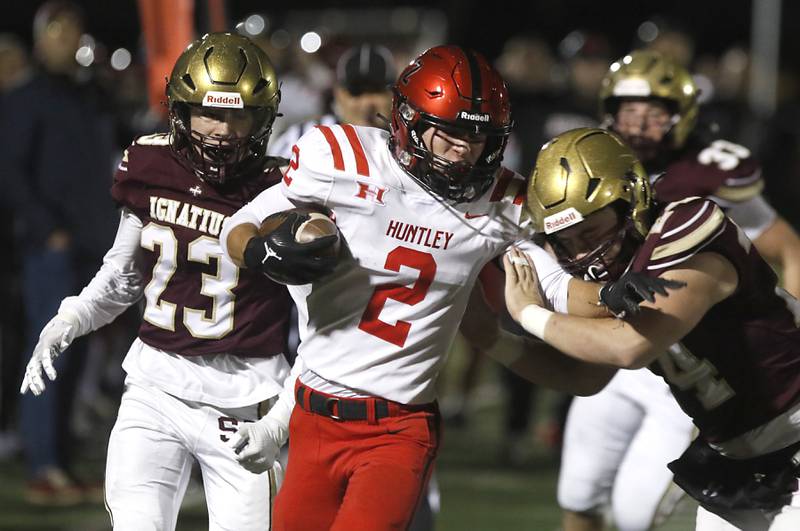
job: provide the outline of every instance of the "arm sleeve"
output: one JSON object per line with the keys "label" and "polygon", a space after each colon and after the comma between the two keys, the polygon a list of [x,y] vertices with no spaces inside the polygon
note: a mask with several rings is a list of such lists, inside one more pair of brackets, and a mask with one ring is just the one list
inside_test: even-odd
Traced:
{"label": "arm sleeve", "polygon": [[529,240],[525,240],[515,243],[516,247],[527,253],[534,263],[544,295],[552,310],[561,313],[567,313],[567,303],[569,287],[569,281],[573,278],[561,268],[556,260],[546,250]]}
{"label": "arm sleeve", "polygon": [[119,226],[113,246],[105,255],[102,266],[95,276],[79,295],[65,298],[59,307],[59,314],[68,314],[77,325],[77,336],[84,335],[111,322],[126,309],[141,298],[143,289],[142,275],[137,266],[137,256],[140,251],[140,236],[142,228],[142,221],[128,209],[123,209]]}
{"label": "arm sleeve", "polygon": [[761,195],[757,195],[741,203],[737,203],[727,210],[726,213],[745,233],[750,240],[755,240],[769,228],[775,221],[777,217],[777,213]]}
{"label": "arm sleeve", "polygon": [[267,414],[266,417],[279,421],[286,430],[282,437],[284,444],[288,433],[288,427],[292,411],[296,403],[295,389],[295,383],[300,374],[302,373],[305,367],[302,359],[298,354],[289,376],[285,379],[282,392],[279,394],[277,402],[273,406]]}

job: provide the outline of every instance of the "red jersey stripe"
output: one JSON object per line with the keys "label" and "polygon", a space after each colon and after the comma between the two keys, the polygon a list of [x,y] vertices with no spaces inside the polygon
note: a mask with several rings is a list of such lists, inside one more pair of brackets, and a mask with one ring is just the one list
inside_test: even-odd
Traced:
{"label": "red jersey stripe", "polygon": [[369,164],[364,152],[363,147],[353,126],[349,124],[342,124],[341,126],[345,133],[353,149],[355,157],[357,173],[363,176],[369,177]]}
{"label": "red jersey stripe", "polygon": [[322,132],[331,149],[335,170],[344,171],[344,163],[341,148],[334,134],[328,126],[320,125],[315,126]]}

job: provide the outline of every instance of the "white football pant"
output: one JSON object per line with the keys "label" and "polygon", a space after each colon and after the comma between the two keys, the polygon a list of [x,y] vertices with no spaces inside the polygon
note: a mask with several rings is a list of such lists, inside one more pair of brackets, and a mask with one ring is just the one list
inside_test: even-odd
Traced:
{"label": "white football pant", "polygon": [[646,369],[636,370],[620,370],[600,393],[589,397],[576,397],[570,406],[565,432],[561,467],[558,486],[558,500],[561,508],[579,513],[590,512],[602,513],[610,507],[613,520],[619,531],[636,531],[647,530],[667,517],[684,493],[672,482],[672,474],[666,464],[679,457],[691,442],[694,428],[690,419],[680,408],[663,380]]}
{"label": "white football pant", "polygon": [[106,466],[105,489],[106,503],[115,531],[170,531],[175,529],[179,508],[187,486],[194,459],[198,462],[202,475],[211,531],[266,531],[270,529],[271,506],[277,489],[277,469],[256,476],[237,464],[233,451],[224,443],[236,431],[239,421],[257,421],[257,405],[239,408],[222,409],[200,403],[181,400],[157,389],[128,383],[122,398],[117,420],[110,436]]}

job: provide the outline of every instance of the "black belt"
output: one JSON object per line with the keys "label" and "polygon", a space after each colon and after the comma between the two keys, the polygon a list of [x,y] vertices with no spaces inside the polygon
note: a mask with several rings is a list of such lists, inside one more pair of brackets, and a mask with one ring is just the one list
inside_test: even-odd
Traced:
{"label": "black belt", "polygon": [[352,420],[367,420],[369,403],[375,403],[375,420],[389,416],[389,406],[386,400],[378,399],[351,399],[335,397],[320,394],[302,385],[298,385],[296,389],[296,402],[302,409],[337,420],[347,421]]}

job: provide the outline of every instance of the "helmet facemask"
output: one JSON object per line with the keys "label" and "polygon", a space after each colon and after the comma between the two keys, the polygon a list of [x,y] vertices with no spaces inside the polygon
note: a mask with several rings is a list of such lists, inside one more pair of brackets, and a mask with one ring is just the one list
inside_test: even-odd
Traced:
{"label": "helmet facemask", "polygon": [[[445,200],[460,204],[475,201],[484,195],[493,185],[512,125],[510,104],[506,86],[499,74],[484,57],[476,52],[456,46],[436,46],[426,51],[409,64],[395,83],[392,109],[390,147],[393,155],[402,168],[419,184]],[[448,160],[448,149],[441,150],[435,140],[438,136],[452,137],[470,142],[468,162]],[[486,141],[479,155],[475,156],[479,148],[475,143],[477,135]],[[442,131],[441,135],[435,133],[434,140],[426,141],[431,130]],[[438,156],[433,152],[439,152],[444,156]]]}
{"label": "helmet facemask", "polygon": [[[423,113],[419,113],[406,103],[400,103],[399,115],[407,130],[408,138],[406,156],[401,155],[399,159],[416,181],[444,199],[458,203],[471,202],[482,196],[492,185],[497,171],[500,165],[511,127],[495,128],[454,124]],[[460,138],[465,136],[485,135],[485,146],[474,164],[466,160],[452,161],[434,153],[433,146],[427,147],[422,137],[424,133],[432,127],[450,136]],[[435,133],[431,142],[438,140]]]}
{"label": "helmet facemask", "polygon": [[249,133],[242,136],[221,136],[204,134],[191,128],[191,108],[189,104],[176,103],[170,111],[170,119],[174,140],[172,144],[173,149],[198,177],[212,184],[223,184],[231,180],[245,176],[261,169],[271,133],[275,115],[271,108],[247,108],[253,118]]}
{"label": "helmet facemask", "polygon": [[590,281],[613,281],[618,279],[627,269],[632,258],[642,242],[643,238],[627,215],[626,203],[620,201],[611,206],[617,214],[618,228],[612,237],[603,239],[596,247],[580,258],[575,259],[560,239],[558,232],[549,235],[545,238],[552,248],[562,269],[571,275]]}
{"label": "helmet facemask", "polygon": [[529,181],[526,203],[536,231],[544,234],[565,270],[574,275],[595,280],[614,280],[623,273],[650,230],[652,222],[652,196],[646,172],[631,150],[616,134],[602,129],[582,128],[565,132],[543,146]]}

